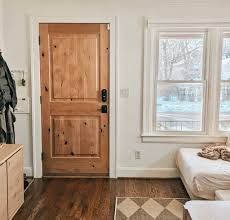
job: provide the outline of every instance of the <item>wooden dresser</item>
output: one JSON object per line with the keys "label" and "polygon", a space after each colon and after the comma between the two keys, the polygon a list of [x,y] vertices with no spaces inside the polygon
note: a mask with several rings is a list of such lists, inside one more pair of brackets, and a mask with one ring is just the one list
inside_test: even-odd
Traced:
{"label": "wooden dresser", "polygon": [[1,220],[5,220],[12,219],[13,217],[24,202],[24,191],[23,168],[23,145],[16,145],[2,144],[0,147],[0,214]]}

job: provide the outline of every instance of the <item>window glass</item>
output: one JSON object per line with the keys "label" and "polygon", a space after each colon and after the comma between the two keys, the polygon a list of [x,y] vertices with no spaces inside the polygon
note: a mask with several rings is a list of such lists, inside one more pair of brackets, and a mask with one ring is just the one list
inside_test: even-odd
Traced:
{"label": "window glass", "polygon": [[230,38],[224,38],[223,42],[222,59],[222,64],[221,79],[224,80],[230,80]]}
{"label": "window glass", "polygon": [[220,100],[220,107],[219,124],[219,129],[225,131],[230,131],[230,82],[228,83],[221,83]]}
{"label": "window glass", "polygon": [[203,131],[203,122],[202,118],[203,114],[204,80],[203,74],[204,58],[204,39],[205,33],[186,33],[159,33],[158,68],[158,75],[156,97],[156,113],[154,126],[155,126],[154,130],[159,131]]}
{"label": "window glass", "polygon": [[173,37],[161,36],[160,34],[159,45],[159,57],[158,80],[202,80],[203,64],[203,46],[204,42],[203,37],[193,36],[195,37],[183,36]]}
{"label": "window glass", "polygon": [[199,83],[173,83],[175,84],[167,83],[158,83],[157,90],[157,105],[156,130],[161,131],[202,131],[202,117],[203,95],[203,84]]}

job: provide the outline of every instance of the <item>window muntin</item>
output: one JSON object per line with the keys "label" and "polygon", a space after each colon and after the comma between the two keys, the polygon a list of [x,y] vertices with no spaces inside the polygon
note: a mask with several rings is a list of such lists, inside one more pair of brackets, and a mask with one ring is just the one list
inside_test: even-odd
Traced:
{"label": "window muntin", "polygon": [[204,72],[205,63],[204,59],[205,45],[205,33],[178,33],[159,33],[158,66],[157,75],[155,104],[156,108],[154,120],[155,120],[153,130],[160,132],[164,131],[175,132],[187,132],[204,131],[203,114],[205,89]]}

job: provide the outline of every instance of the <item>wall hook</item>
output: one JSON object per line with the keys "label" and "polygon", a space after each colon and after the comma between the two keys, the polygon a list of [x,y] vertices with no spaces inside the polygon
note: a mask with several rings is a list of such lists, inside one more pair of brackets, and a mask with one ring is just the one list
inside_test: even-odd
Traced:
{"label": "wall hook", "polygon": [[24,75],[24,73],[26,72],[22,71],[23,75],[21,82],[22,86],[26,86],[26,81]]}

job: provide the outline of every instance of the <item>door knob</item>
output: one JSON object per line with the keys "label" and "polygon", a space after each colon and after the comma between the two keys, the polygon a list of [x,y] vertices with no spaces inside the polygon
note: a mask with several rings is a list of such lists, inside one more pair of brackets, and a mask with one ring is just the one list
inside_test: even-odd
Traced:
{"label": "door knob", "polygon": [[101,111],[101,113],[107,113],[108,112],[108,108],[107,105],[102,105],[100,109],[97,109]]}

